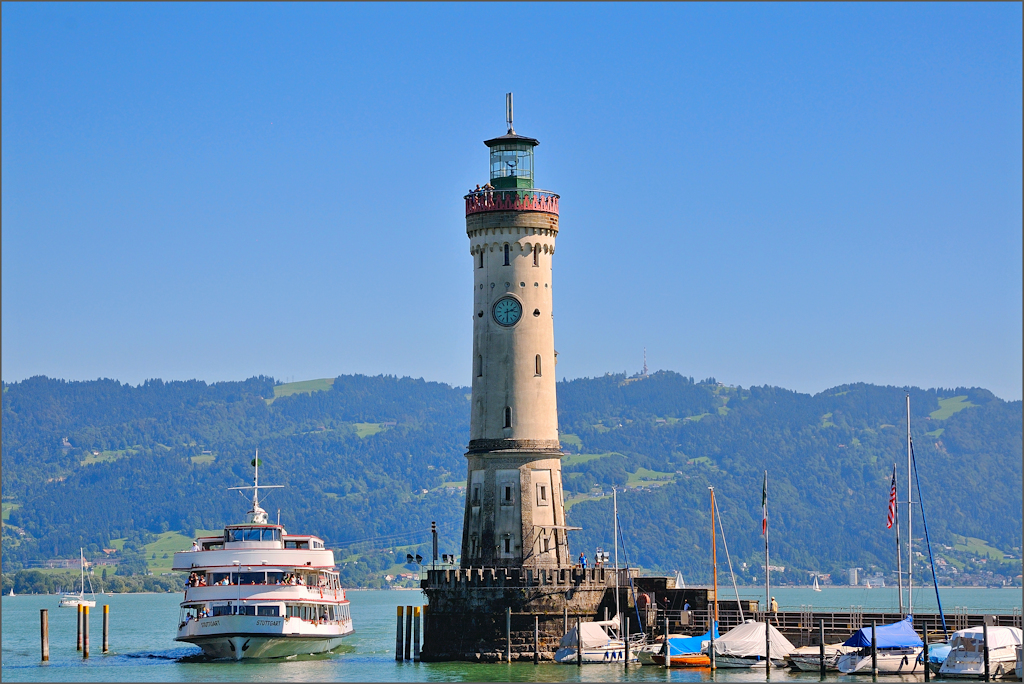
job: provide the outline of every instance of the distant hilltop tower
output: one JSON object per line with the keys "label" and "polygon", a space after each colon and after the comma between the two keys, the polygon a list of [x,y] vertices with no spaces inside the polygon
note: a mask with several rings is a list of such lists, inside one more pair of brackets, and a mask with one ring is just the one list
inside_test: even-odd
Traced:
{"label": "distant hilltop tower", "polygon": [[512,94],[506,95],[507,134],[484,142],[490,151],[490,180],[483,189],[466,194],[466,225],[474,273],[473,385],[467,483],[461,567],[568,567],[570,563],[563,504],[557,419],[552,300],[552,262],[559,225],[558,195],[534,186],[534,150],[539,140],[516,134],[513,125]]}

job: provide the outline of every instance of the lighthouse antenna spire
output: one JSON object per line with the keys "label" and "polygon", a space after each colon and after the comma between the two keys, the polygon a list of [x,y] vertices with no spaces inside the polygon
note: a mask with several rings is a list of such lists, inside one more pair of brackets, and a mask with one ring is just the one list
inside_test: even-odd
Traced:
{"label": "lighthouse antenna spire", "polygon": [[508,129],[508,134],[515,134],[513,123],[513,93],[510,92],[506,94],[506,118]]}

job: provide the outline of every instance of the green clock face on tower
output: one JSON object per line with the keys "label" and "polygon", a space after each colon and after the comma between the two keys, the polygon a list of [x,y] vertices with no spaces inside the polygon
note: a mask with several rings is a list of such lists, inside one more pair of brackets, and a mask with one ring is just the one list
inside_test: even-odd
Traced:
{"label": "green clock face on tower", "polygon": [[518,300],[512,297],[503,297],[496,302],[492,309],[492,314],[495,321],[500,325],[506,327],[514,326],[520,319],[522,314],[522,305]]}

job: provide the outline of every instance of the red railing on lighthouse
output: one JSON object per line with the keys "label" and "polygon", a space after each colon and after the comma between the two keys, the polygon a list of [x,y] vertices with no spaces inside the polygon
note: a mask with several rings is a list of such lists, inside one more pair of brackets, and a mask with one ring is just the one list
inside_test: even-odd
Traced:
{"label": "red railing on lighthouse", "polygon": [[551,213],[557,215],[559,195],[550,191],[534,189],[511,189],[507,190],[482,190],[478,192],[473,192],[465,196],[467,216],[472,214],[497,211],[533,211]]}

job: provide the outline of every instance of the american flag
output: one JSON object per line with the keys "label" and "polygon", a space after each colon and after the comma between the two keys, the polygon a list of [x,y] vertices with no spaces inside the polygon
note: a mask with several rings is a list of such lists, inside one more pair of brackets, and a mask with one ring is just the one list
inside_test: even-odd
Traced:
{"label": "american flag", "polygon": [[887,529],[891,529],[893,525],[896,514],[897,498],[896,469],[896,465],[894,464],[890,491],[887,520]]}

